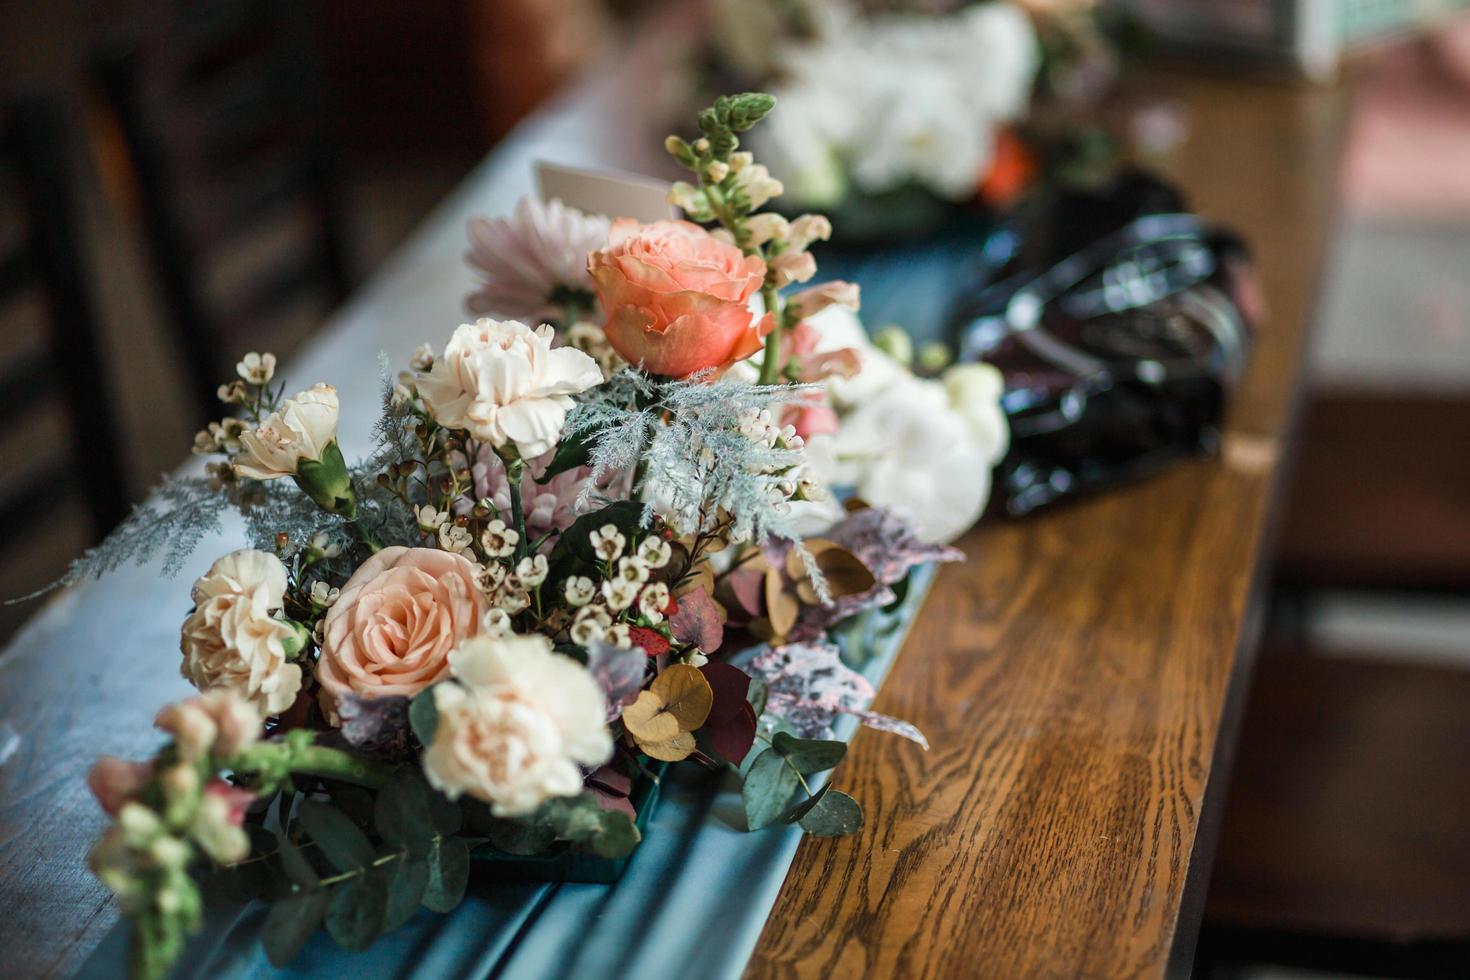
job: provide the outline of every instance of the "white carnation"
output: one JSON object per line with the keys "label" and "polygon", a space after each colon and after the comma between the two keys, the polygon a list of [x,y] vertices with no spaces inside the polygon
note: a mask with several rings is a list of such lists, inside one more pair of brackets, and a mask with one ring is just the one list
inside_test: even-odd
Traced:
{"label": "white carnation", "polygon": [[336,438],[339,410],[338,397],[334,386],[319,384],[286,400],[279,410],[268,416],[258,428],[245,430],[238,438],[243,449],[234,462],[237,473],[254,479],[267,480],[295,475],[301,460],[320,460],[328,447]]}

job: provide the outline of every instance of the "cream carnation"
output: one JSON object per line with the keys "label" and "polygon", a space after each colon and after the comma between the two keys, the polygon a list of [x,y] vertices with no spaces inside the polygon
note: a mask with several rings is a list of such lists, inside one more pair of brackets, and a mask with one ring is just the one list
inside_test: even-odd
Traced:
{"label": "cream carnation", "polygon": [[553,651],[550,640],[543,635],[507,636],[468,639],[449,657],[457,683],[442,683],[433,690],[438,717],[434,736],[422,759],[427,781],[453,800],[464,794],[489,803],[495,815],[505,817],[529,814],[549,797],[577,795],[583,787],[583,767],[593,768],[609,758],[613,745],[604,723],[606,707],[604,695],[590,674],[574,661]]}
{"label": "cream carnation", "polygon": [[234,462],[236,471],[241,475],[262,481],[296,475],[301,460],[320,460],[336,437],[339,409],[337,393],[332,385],[318,384],[287,400],[281,408],[267,417],[258,428],[244,431],[239,438],[243,450]]}
{"label": "cream carnation", "polygon": [[181,629],[182,675],[202,691],[222,689],[236,693],[266,714],[277,714],[290,706],[300,689],[302,677],[300,666],[286,662],[297,633],[290,624],[272,615],[281,608],[287,583],[286,567],[275,556],[250,548],[221,557],[193,586],[194,610]]}
{"label": "cream carnation", "polygon": [[419,376],[418,390],[431,417],[447,428],[463,430],[499,449],[512,444],[523,458],[537,457],[557,445],[573,395],[602,383],[603,376],[595,361],[584,352],[568,347],[552,348],[553,330],[546,324],[535,330],[519,322],[483,318],[472,324],[461,324],[429,372]]}
{"label": "cream carnation", "polygon": [[485,601],[476,583],[476,566],[463,556],[433,548],[392,547],[383,548],[364,562],[349,579],[323,619],[323,643],[315,675],[324,688],[329,714],[335,710],[335,700],[348,693],[366,697],[396,695],[411,696],[448,674],[449,654],[464,638],[481,632],[486,613]]}

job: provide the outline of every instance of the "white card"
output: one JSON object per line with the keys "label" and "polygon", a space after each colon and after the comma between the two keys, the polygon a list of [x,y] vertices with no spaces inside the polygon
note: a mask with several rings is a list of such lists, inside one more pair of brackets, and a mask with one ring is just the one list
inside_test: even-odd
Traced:
{"label": "white card", "polygon": [[536,166],[538,193],[543,200],[559,199],[566,205],[590,214],[600,214],[615,218],[628,217],[643,222],[671,219],[676,214],[667,200],[670,183],[634,174],[603,172],[561,166],[538,160]]}

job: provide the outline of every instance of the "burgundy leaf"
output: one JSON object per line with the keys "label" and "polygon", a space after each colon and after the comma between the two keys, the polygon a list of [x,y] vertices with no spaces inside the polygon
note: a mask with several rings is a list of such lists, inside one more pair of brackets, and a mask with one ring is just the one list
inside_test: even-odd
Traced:
{"label": "burgundy leaf", "polygon": [[702,651],[711,652],[717,650],[722,642],[726,612],[719,604],[715,602],[704,588],[699,587],[678,598],[678,609],[670,619],[670,627],[675,638],[681,642],[692,644]]}
{"label": "burgundy leaf", "polygon": [[403,756],[409,751],[408,698],[397,696],[366,698],[347,693],[339,700],[338,707],[342,736],[353,747],[375,755],[391,758]]}
{"label": "burgundy leaf", "polygon": [[755,740],[757,721],[753,706],[742,698],[736,706],[734,714],[716,720],[712,719],[706,723],[711,742],[715,750],[726,760],[737,766],[741,764]]}
{"label": "burgundy leaf", "polygon": [[646,661],[645,653],[641,649],[618,647],[596,641],[588,650],[587,668],[603,691],[607,701],[607,722],[620,717],[623,707],[635,701],[642,686]]}

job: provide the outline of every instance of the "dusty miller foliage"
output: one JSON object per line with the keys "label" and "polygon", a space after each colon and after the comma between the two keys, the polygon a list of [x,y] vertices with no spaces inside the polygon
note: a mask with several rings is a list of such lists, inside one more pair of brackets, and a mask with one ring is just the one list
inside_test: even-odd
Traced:
{"label": "dusty miller foliage", "polygon": [[[222,530],[222,516],[228,509],[240,509],[246,523],[248,546],[287,557],[321,531],[344,550],[341,557],[318,566],[313,577],[335,580],[348,576],[355,564],[348,553],[356,540],[341,517],[324,512],[290,480],[246,481],[234,492],[212,485],[207,477],[168,477],[103,541],[76,559],[62,578],[44,591],[103,576],[131,563],[139,566],[162,554],[164,575],[176,576],[203,539]],[[417,539],[414,518],[396,497],[378,486],[375,478],[388,464],[409,459],[413,452],[414,417],[404,407],[394,405],[392,368],[385,354],[379,355],[383,384],[383,413],[373,427],[375,446],[372,455],[349,468],[358,498],[358,521],[375,532],[384,543],[412,543]],[[277,548],[277,534],[286,533],[289,543],[285,550]]]}
{"label": "dusty miller foliage", "polygon": [[733,539],[761,542],[774,538],[800,541],[794,519],[782,500],[779,484],[791,477],[783,472],[805,461],[803,451],[757,444],[740,431],[739,418],[745,411],[767,409],[778,415],[780,407],[808,396],[814,387],[803,385],[764,386],[725,379],[712,383],[698,377],[665,382],[628,368],[591,391],[569,416],[566,438],[579,437],[591,442],[588,461],[593,473],[578,506],[586,505],[596,485],[619,473],[639,472],[638,492],[647,488],[660,509],[703,523],[699,530],[711,530],[721,507],[728,513]]}

